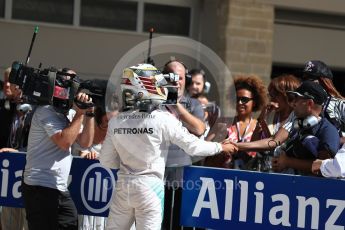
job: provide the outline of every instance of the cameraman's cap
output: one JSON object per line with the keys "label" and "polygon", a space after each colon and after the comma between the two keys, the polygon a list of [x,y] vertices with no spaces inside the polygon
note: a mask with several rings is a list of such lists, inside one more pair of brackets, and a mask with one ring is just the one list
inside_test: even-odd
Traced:
{"label": "cameraman's cap", "polygon": [[316,79],[320,77],[323,77],[328,78],[332,80],[333,79],[333,75],[331,70],[330,69],[324,62],[317,60],[311,60],[306,63],[304,69],[303,68],[303,73],[307,75]]}
{"label": "cameraman's cap", "polygon": [[317,104],[321,105],[325,103],[328,97],[327,93],[326,92],[318,83],[310,81],[305,81],[294,91],[286,91],[299,97],[302,97],[307,99],[311,99]]}

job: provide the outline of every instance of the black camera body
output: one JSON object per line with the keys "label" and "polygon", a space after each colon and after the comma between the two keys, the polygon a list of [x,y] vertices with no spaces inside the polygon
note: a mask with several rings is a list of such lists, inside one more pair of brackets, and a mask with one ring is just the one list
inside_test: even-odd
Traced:
{"label": "black camera body", "polygon": [[52,104],[54,86],[57,70],[54,70],[53,68],[41,70],[26,66],[19,62],[15,61],[12,65],[11,71],[9,77],[9,82],[18,86],[22,90],[23,96],[23,101],[24,101],[30,104],[41,105]]}
{"label": "black camera body", "polygon": [[[84,81],[80,80],[76,75],[59,71],[53,67],[41,70],[26,66],[19,62],[13,62],[9,78],[9,82],[18,86],[22,91],[22,98],[24,102],[35,105],[53,105],[64,109],[72,107],[74,100],[79,108],[83,109],[97,105],[103,107],[107,84],[106,81],[98,80],[90,81],[92,80]],[[56,90],[57,81],[61,87],[67,89],[68,94],[66,100],[60,100],[53,97]],[[75,101],[75,95],[81,91],[87,93],[92,99],[93,103],[89,103],[87,104]],[[69,79],[62,79],[62,76],[69,76]],[[55,102],[59,101],[59,103]]]}

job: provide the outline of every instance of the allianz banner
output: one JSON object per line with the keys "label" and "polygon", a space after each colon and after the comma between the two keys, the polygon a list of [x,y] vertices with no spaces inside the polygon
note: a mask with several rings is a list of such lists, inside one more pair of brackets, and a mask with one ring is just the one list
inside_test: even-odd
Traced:
{"label": "allianz banner", "polygon": [[[82,214],[98,216],[108,216],[110,202],[113,192],[116,179],[116,171],[108,169],[102,167],[98,161],[94,160],[88,160],[75,157],[73,160],[69,180],[69,190],[77,208],[79,214]],[[1,185],[0,194],[0,206],[19,207],[23,207],[23,203],[21,195],[21,183],[23,171],[26,162],[24,153],[0,153],[0,164],[1,170],[0,181]]]}
{"label": "allianz banner", "polygon": [[193,167],[185,167],[184,176],[181,215],[181,225],[215,229],[318,229],[345,230],[345,181],[340,180],[299,176],[261,173],[244,171],[217,169],[191,166]]}

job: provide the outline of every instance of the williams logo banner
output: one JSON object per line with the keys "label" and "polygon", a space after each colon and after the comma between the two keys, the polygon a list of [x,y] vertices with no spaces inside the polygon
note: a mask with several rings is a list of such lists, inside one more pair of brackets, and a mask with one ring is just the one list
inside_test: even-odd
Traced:
{"label": "williams logo banner", "polygon": [[215,169],[200,167],[186,167],[184,173],[183,193],[181,213],[181,225],[215,229],[318,229],[345,230],[345,181],[332,179],[274,174],[270,174],[232,170]]}

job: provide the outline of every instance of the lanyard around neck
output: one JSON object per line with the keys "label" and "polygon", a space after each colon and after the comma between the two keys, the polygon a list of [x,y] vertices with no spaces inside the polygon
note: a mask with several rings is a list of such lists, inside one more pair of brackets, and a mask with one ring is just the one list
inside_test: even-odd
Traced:
{"label": "lanyard around neck", "polygon": [[238,121],[236,122],[236,126],[238,138],[238,142],[244,142],[244,138],[247,133],[248,130],[251,124],[252,120],[252,118],[250,118],[250,120],[246,127],[242,136],[240,136],[240,126]]}

